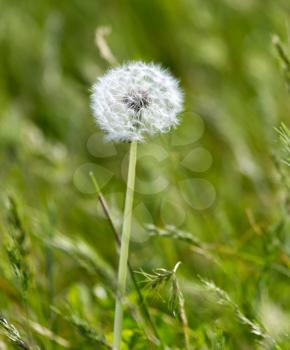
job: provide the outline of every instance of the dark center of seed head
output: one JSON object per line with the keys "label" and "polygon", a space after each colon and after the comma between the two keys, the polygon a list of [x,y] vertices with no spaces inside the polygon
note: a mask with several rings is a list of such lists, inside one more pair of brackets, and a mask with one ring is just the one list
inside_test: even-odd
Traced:
{"label": "dark center of seed head", "polygon": [[149,97],[147,93],[143,91],[137,91],[135,92],[131,92],[127,94],[128,95],[123,98],[123,102],[127,105],[127,107],[133,110],[138,114],[142,109],[147,107],[148,106],[150,101]]}

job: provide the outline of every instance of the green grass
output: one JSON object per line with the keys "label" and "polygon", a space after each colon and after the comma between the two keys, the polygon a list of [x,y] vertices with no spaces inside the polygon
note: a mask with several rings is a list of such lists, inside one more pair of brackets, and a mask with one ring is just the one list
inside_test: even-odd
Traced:
{"label": "green grass", "polygon": [[[0,244],[0,349],[109,349],[112,343],[118,258],[118,250],[115,233],[120,233],[126,185],[126,169],[129,148],[127,144],[114,145],[105,143],[93,120],[89,107],[90,86],[112,63],[138,59],[158,62],[167,67],[178,77],[185,92],[186,106],[181,125],[173,133],[154,138],[139,146],[130,259],[131,270],[144,273],[150,281],[161,272],[169,278],[156,289],[142,283],[144,276],[134,273],[145,300],[145,312],[133,281],[129,278],[123,325],[123,349],[196,349],[201,350],[290,349],[290,329],[289,154],[290,101],[289,88],[289,63],[290,51],[288,22],[290,11],[289,1],[235,0],[99,0],[45,1],[2,0],[0,28]],[[95,42],[96,29],[108,25],[112,32],[105,38],[113,56],[101,53]],[[89,175],[90,170],[94,173],[110,212],[111,223],[104,213]],[[180,260],[182,265],[173,274],[173,269]],[[277,34],[280,39],[271,40]]]}

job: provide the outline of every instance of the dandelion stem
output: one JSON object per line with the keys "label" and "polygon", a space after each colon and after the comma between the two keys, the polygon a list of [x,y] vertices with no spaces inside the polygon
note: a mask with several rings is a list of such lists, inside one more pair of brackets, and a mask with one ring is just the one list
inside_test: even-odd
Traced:
{"label": "dandelion stem", "polygon": [[121,342],[122,329],[123,307],[122,303],[126,288],[127,264],[128,261],[129,245],[131,229],[132,215],[133,202],[135,181],[135,173],[137,153],[137,142],[133,141],[130,145],[130,152],[128,172],[127,187],[122,231],[121,244],[119,263],[118,278],[118,289],[116,301],[115,314],[114,329],[113,350],[120,350]]}
{"label": "dandelion stem", "polygon": [[[157,339],[162,348],[164,347],[160,338],[159,334],[151,317],[141,290],[135,277],[133,269],[128,258],[128,262],[127,262],[129,273],[131,278],[139,300],[139,307],[140,307],[152,330],[154,335]],[[99,187],[96,179],[93,173],[91,172],[89,173],[97,193],[97,197],[104,213],[107,218],[113,232],[116,241],[119,247],[121,246],[121,242],[120,235],[115,225],[107,203]]]}

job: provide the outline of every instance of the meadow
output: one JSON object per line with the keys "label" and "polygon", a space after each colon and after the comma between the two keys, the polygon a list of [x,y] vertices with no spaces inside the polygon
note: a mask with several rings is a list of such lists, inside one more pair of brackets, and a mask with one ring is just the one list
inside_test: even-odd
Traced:
{"label": "meadow", "polygon": [[138,146],[132,229],[122,335],[122,350],[162,349],[167,350],[290,350],[290,241],[289,236],[290,170],[290,2],[286,0],[17,0],[0,0],[0,288],[0,350],[17,349],[33,350],[92,349],[112,349],[120,235],[122,228],[129,150],[129,143],[108,142],[93,118],[90,103],[92,84],[110,68],[129,61],[156,62],[167,68],[180,82],[185,102],[180,125],[169,133],[149,138]]}

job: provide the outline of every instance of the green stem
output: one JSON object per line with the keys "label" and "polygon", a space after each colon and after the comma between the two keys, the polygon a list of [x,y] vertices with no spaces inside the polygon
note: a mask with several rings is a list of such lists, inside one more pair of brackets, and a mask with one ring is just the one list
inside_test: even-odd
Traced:
{"label": "green stem", "polygon": [[118,281],[118,288],[116,300],[115,314],[114,329],[113,350],[120,350],[121,346],[122,327],[123,309],[123,298],[125,294],[126,287],[127,267],[129,248],[130,235],[131,231],[132,215],[133,202],[135,181],[135,173],[137,153],[137,142],[133,141],[130,145],[130,152],[128,172],[127,187],[122,232],[120,254],[119,262]]}
{"label": "green stem", "polygon": [[181,261],[177,262],[173,270],[172,269],[173,279],[173,285],[175,290],[176,290],[179,309],[179,316],[181,321],[184,337],[185,346],[184,348],[185,350],[189,350],[191,349],[190,345],[189,330],[188,321],[185,309],[185,303],[183,294],[179,284],[179,282],[176,275],[176,272],[181,263]]}
{"label": "green stem", "polygon": [[[144,298],[135,276],[134,271],[130,263],[130,258],[128,258],[128,267],[131,278],[139,300],[139,306],[143,312],[144,316],[151,328],[155,337],[163,350],[164,346],[158,332],[152,319],[148,309]],[[96,179],[93,173],[94,172],[90,172],[90,176],[91,178],[97,193],[97,197],[104,213],[107,218],[115,237],[117,243],[120,248],[121,245],[121,236],[116,228],[111,214],[107,203],[99,187]]]}
{"label": "green stem", "polygon": [[185,347],[186,350],[190,350],[190,346],[189,329],[188,322],[185,310],[185,306],[184,297],[179,285],[177,278],[176,279],[176,284],[178,292],[178,300],[180,312],[180,318],[182,325],[184,335]]}

